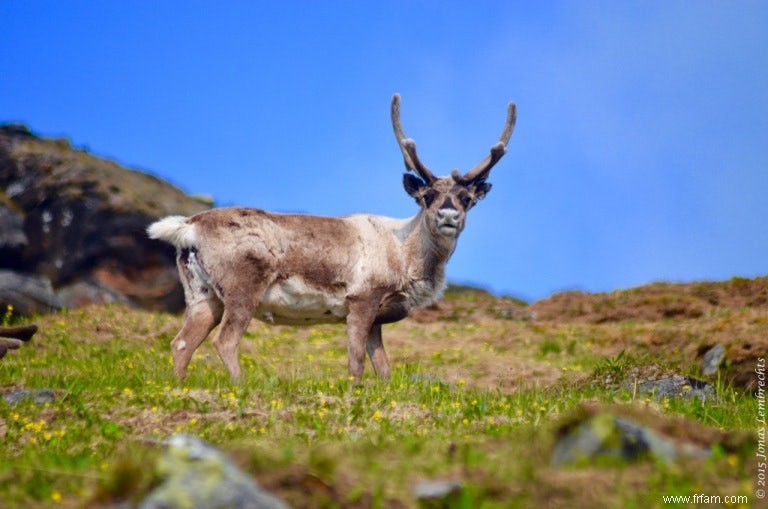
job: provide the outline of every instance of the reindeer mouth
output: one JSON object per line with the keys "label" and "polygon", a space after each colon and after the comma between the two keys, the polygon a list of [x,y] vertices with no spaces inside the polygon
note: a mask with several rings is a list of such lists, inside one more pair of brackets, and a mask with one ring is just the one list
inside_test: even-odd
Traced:
{"label": "reindeer mouth", "polygon": [[450,223],[443,223],[438,226],[438,231],[443,235],[455,237],[458,233],[458,225]]}

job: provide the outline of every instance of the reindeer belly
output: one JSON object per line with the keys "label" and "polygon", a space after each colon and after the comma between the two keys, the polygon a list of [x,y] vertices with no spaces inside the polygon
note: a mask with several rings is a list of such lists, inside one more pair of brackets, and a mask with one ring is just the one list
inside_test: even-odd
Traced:
{"label": "reindeer belly", "polygon": [[256,309],[255,318],[268,323],[286,325],[306,325],[322,323],[335,323],[344,322],[348,311],[345,298],[342,293],[324,291],[308,284],[299,277],[291,277],[274,283],[267,289],[261,303]]}

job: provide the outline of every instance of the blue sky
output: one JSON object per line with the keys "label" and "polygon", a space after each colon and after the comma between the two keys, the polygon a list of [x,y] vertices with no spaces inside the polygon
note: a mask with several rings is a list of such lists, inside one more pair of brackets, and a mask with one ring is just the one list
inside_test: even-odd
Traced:
{"label": "blue sky", "polygon": [[564,289],[603,291],[660,281],[687,281],[765,275],[768,265],[768,1],[539,2],[505,1],[274,2],[42,1],[0,0],[0,121],[20,121],[44,136],[68,136],[75,145],[167,179],[188,192],[212,195],[219,205],[244,205],[279,211],[339,215],[365,211],[399,218],[414,215],[416,206],[401,188],[402,159],[391,130],[388,107],[392,93],[400,92],[405,132],[416,140],[422,160],[437,174],[467,169],[484,157],[501,132],[508,100],[518,102],[518,123],[504,159],[491,171],[492,192],[472,212],[448,270],[450,280],[478,284],[495,291],[534,300]]}

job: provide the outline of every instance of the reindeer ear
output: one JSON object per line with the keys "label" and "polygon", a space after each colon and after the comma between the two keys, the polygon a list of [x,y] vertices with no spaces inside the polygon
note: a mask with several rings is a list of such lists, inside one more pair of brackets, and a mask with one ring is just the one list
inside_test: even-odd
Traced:
{"label": "reindeer ear", "polygon": [[403,173],[403,184],[404,188],[408,194],[414,198],[419,202],[421,189],[426,185],[421,179],[409,173]]}
{"label": "reindeer ear", "polygon": [[477,200],[482,200],[490,190],[492,188],[492,184],[486,182],[483,180],[476,183],[471,186],[472,193]]}

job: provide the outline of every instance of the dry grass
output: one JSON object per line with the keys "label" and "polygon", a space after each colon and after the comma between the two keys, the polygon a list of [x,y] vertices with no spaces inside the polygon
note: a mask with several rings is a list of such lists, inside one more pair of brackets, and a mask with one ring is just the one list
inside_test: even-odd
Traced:
{"label": "dry grass", "polygon": [[[7,503],[32,507],[102,505],[140,497],[153,482],[150,465],[158,451],[142,442],[182,431],[198,435],[227,449],[244,469],[296,507],[414,507],[411,488],[419,479],[455,479],[466,485],[462,507],[660,507],[662,494],[749,493],[755,472],[750,452],[729,445],[754,426],[754,397],[746,390],[751,380],[742,369],[764,349],[768,311],[761,304],[728,308],[722,296],[695,319],[684,313],[664,318],[662,312],[624,321],[594,320],[565,313],[531,321],[531,306],[473,291],[450,291],[445,302],[410,319],[385,327],[384,338],[395,370],[390,384],[375,380],[369,367],[362,385],[347,380],[344,326],[324,326],[300,329],[252,323],[242,344],[243,384],[232,384],[208,342],[193,359],[188,380],[181,384],[173,378],[167,345],[181,324],[181,317],[137,311],[119,306],[103,306],[38,317],[41,330],[32,342],[0,363],[0,389],[51,387],[58,394],[55,403],[40,407],[30,403],[12,407],[0,402],[0,454],[9,461],[0,467],[0,497]],[[711,460],[670,465],[640,463],[620,467],[553,468],[548,458],[558,429],[585,409],[600,408],[625,413],[671,437],[716,447]],[[621,378],[698,374],[699,355],[717,341],[727,348],[727,360],[720,378],[711,380],[719,388],[722,400],[704,405],[697,401],[641,401],[619,388]],[[612,313],[634,303],[643,290],[612,294]],[[756,293],[742,284],[731,283],[746,300]]]}

